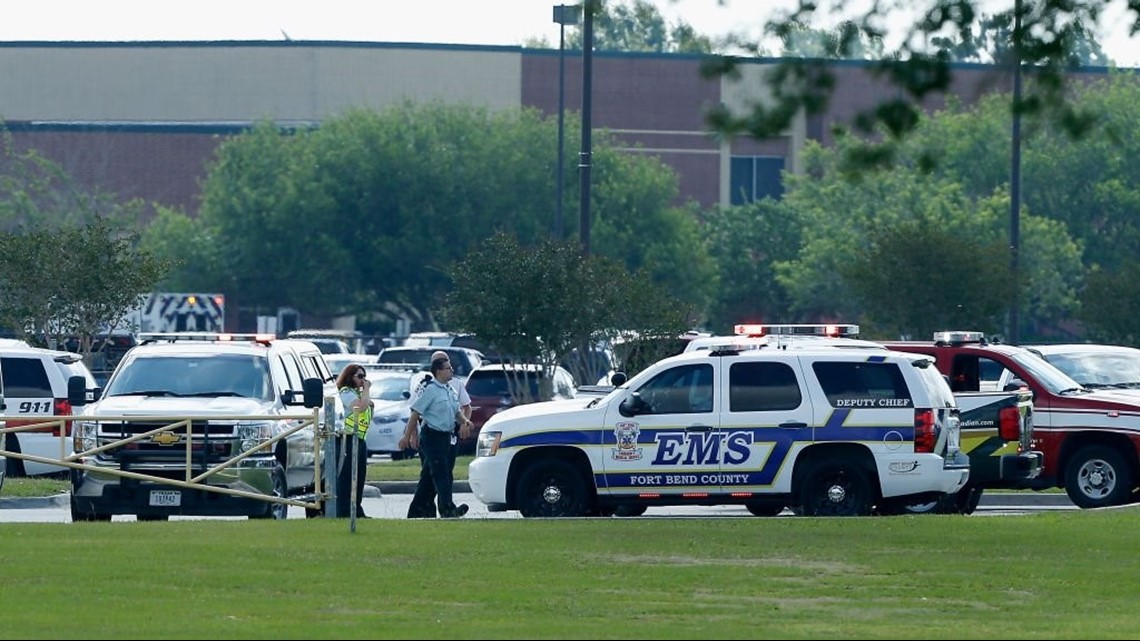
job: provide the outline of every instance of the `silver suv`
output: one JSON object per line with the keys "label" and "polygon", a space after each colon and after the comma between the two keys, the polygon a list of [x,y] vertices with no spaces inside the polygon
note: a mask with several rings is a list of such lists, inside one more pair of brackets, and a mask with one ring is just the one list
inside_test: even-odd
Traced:
{"label": "silver suv", "polygon": [[[319,407],[333,378],[312,343],[258,336],[184,333],[140,335],[141,344],[126,354],[95,403],[83,409],[83,416],[156,417],[138,420],[77,421],[74,446],[81,462],[99,469],[73,470],[71,504],[73,520],[109,520],[113,514],[136,514],[140,520],[163,520],[171,515],[246,516],[253,518],[286,518],[287,505],[180,484],[163,483],[160,479],[184,481],[239,455],[246,456],[208,476],[202,483],[250,493],[287,497],[310,492],[314,484],[315,434],[310,425],[276,442],[272,449],[251,450],[297,425],[292,419],[264,419],[268,416],[304,413],[298,406]],[[189,450],[185,441],[185,425],[101,450],[96,449],[174,423],[184,416],[205,417],[192,420]],[[159,479],[127,477],[115,471],[134,472]]]}

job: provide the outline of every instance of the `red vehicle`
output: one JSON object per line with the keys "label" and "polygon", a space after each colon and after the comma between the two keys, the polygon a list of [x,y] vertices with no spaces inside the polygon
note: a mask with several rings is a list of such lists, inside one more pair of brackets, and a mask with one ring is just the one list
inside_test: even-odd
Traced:
{"label": "red vehicle", "polygon": [[459,451],[464,454],[473,453],[482,426],[494,415],[520,404],[548,400],[567,400],[575,398],[577,391],[574,380],[567,370],[559,366],[554,368],[552,380],[548,390],[542,383],[546,375],[542,368],[534,365],[518,365],[495,363],[482,365],[471,372],[464,385],[472,401],[472,419],[475,429],[470,440],[459,440]]}
{"label": "red vehicle", "polygon": [[939,370],[949,378],[953,392],[981,390],[982,373],[1005,369],[1012,373],[1011,388],[1026,387],[1033,392],[1033,448],[1044,453],[1043,471],[1037,478],[1024,481],[1023,487],[1035,489],[1063,487],[1074,504],[1085,509],[1130,503],[1140,477],[1140,398],[1116,392],[1089,390],[1030,350],[1015,346],[987,342],[981,332],[935,332],[934,341],[889,341],[882,343],[891,349],[934,355]]}

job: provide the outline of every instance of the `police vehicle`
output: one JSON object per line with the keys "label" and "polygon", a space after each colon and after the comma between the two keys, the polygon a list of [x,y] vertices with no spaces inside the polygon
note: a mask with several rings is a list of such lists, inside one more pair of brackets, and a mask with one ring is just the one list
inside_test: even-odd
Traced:
{"label": "police vehicle", "polygon": [[493,511],[518,510],[526,517],[637,514],[652,505],[743,504],[755,515],[776,515],[786,507],[805,515],[870,515],[875,506],[886,502],[935,499],[963,488],[969,477],[969,459],[959,451],[959,412],[954,396],[930,357],[875,349],[716,349],[689,352],[658,361],[603,397],[521,405],[493,416],[482,429],[468,477],[473,493]]}

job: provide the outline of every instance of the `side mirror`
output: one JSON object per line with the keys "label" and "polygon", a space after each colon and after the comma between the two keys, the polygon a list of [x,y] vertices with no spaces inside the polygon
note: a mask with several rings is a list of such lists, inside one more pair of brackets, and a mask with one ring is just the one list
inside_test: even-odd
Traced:
{"label": "side mirror", "polygon": [[647,403],[643,400],[638,392],[633,392],[627,398],[623,400],[619,406],[619,413],[626,417],[630,417],[635,416],[646,411]]}
{"label": "side mirror", "polygon": [[619,387],[624,384],[628,380],[628,376],[623,372],[619,371],[614,373],[611,377],[611,384],[615,387]]}
{"label": "side mirror", "polygon": [[310,378],[303,381],[303,403],[306,408],[318,408],[323,406],[324,384],[319,378]]}
{"label": "side mirror", "polygon": [[87,380],[82,376],[70,376],[67,383],[68,397],[68,401],[72,407],[81,407],[87,404]]}
{"label": "side mirror", "polygon": [[1004,388],[1004,391],[1017,391],[1024,388],[1028,387],[1024,381],[1020,379],[1015,378],[1008,381]]}

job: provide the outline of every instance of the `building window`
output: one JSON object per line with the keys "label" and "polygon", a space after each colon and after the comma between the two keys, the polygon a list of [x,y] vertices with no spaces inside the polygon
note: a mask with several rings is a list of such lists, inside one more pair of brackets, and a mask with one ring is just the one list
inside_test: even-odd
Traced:
{"label": "building window", "polygon": [[731,160],[730,201],[732,205],[742,205],[769,197],[778,201],[783,195],[782,173],[785,165],[784,158],[769,156],[733,156]]}

